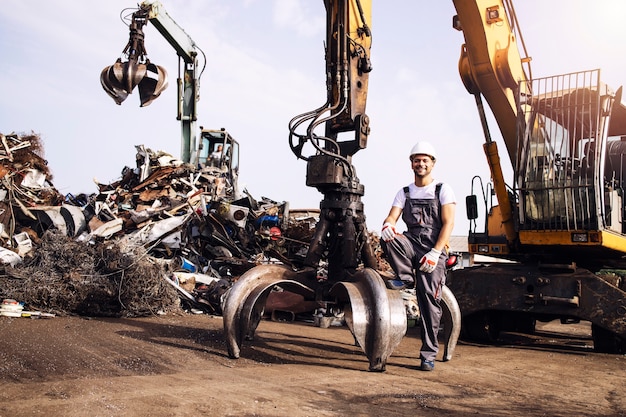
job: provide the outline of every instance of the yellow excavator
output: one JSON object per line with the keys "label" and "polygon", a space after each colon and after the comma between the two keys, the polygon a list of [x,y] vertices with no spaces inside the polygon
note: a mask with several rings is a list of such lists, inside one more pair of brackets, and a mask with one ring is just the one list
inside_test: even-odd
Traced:
{"label": "yellow excavator", "polygon": [[[485,255],[511,261],[454,270],[448,278],[449,286],[457,298],[462,314],[462,337],[477,340],[496,340],[500,331],[534,332],[536,321],[590,322],[595,351],[626,353],[626,227],[624,190],[626,186],[626,108],[622,102],[622,88],[614,90],[602,82],[599,69],[533,78],[512,0],[453,0],[457,14],[453,20],[453,27],[464,34],[459,69],[464,86],[475,98],[485,137],[484,149],[493,180],[486,184],[476,177],[472,180],[472,195],[467,197],[467,216],[470,221],[469,248],[472,254]],[[505,183],[497,147],[490,133],[481,98],[486,100],[498,125],[513,171],[510,183]]]}

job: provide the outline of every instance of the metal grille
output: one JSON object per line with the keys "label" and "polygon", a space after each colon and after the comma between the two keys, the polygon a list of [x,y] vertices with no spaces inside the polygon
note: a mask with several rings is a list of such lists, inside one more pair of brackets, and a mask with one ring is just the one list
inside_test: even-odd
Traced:
{"label": "metal grille", "polygon": [[599,181],[599,165],[596,156],[600,154],[606,116],[601,111],[609,90],[600,83],[599,69],[532,80],[527,88],[522,87],[519,91],[532,91],[532,95],[519,97],[518,146],[519,153],[516,166],[516,186],[520,201],[520,229],[525,230],[588,230],[598,227],[598,210],[601,195],[596,188]]}

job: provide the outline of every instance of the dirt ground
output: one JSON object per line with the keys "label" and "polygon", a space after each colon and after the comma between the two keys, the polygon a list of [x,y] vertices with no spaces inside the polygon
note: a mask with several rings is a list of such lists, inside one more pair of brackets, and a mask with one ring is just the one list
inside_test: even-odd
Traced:
{"label": "dirt ground", "polygon": [[75,317],[40,319],[0,317],[0,417],[24,416],[218,416],[471,416],[626,416],[626,357],[592,353],[590,329],[583,324],[563,326],[552,323],[539,325],[536,336],[506,334],[498,345],[479,345],[459,342],[451,362],[437,362],[434,372],[419,372],[417,354],[419,346],[418,327],[412,327],[388,361],[386,373],[368,372],[368,359],[355,344],[347,327],[318,328],[307,322],[286,323],[263,320],[258,327],[256,339],[243,347],[241,359],[233,360],[228,357],[223,339],[222,318],[205,315],[182,315],[132,319],[91,319]]}

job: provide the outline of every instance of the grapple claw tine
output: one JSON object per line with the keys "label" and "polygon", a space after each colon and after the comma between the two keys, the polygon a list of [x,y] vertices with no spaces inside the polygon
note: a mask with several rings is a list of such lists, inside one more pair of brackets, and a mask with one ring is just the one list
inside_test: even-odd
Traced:
{"label": "grapple claw tine", "polygon": [[115,76],[115,71],[114,66],[109,66],[104,68],[101,74],[100,78],[101,84],[106,93],[119,105],[127,98],[128,94],[121,83],[117,79]]}
{"label": "grapple claw tine", "polygon": [[441,324],[444,328],[442,333],[444,346],[443,360],[446,361],[451,360],[460,335],[461,327],[461,314],[459,305],[453,293],[445,284],[442,291],[442,315]]}
{"label": "grapple claw tine", "polygon": [[110,67],[109,74],[109,78],[113,81],[119,84],[120,88],[123,88],[126,93],[129,94],[132,92],[124,87],[124,82],[125,64],[122,63],[121,59],[118,58],[114,64]]}
{"label": "grapple claw tine", "polygon": [[241,347],[243,341],[252,339],[257,326],[270,290],[275,285],[296,288],[301,291],[308,293],[310,297],[314,296],[314,290],[299,282],[300,277],[306,278],[304,273],[298,273],[283,265],[259,265],[245,272],[230,289],[222,304],[224,331],[229,357],[234,358],[239,358]]}
{"label": "grapple claw tine", "polygon": [[126,91],[131,94],[133,89],[138,85],[145,76],[147,71],[147,67],[146,64],[140,64],[135,61],[128,61],[123,64],[123,78]]}
{"label": "grapple claw tine", "polygon": [[140,97],[141,107],[147,106],[161,94],[168,86],[168,78],[167,71],[162,67],[148,62],[145,75],[138,85]]}
{"label": "grapple claw tine", "polygon": [[331,295],[335,295],[340,301],[350,304],[344,307],[346,322],[357,342],[368,358],[370,363],[369,370],[380,372],[385,370],[387,360],[406,334],[407,326],[407,317],[403,299],[398,291],[388,290],[379,274],[371,268],[366,268],[356,273],[354,282],[339,282],[334,285],[331,291]]}

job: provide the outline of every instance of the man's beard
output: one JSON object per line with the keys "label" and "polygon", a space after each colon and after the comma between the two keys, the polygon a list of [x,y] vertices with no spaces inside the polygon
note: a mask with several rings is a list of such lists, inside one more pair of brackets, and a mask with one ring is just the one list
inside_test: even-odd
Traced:
{"label": "man's beard", "polygon": [[423,173],[418,172],[418,170],[414,170],[414,174],[416,177],[423,178],[429,175],[429,171],[423,171]]}

